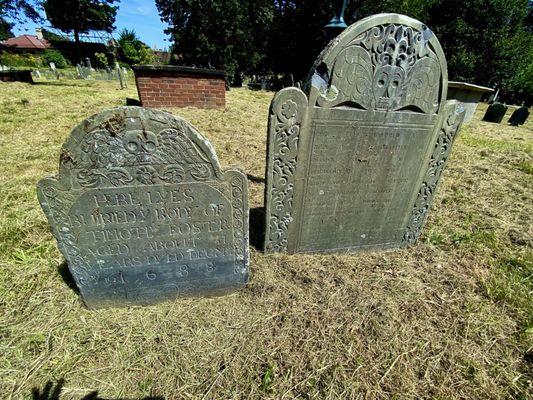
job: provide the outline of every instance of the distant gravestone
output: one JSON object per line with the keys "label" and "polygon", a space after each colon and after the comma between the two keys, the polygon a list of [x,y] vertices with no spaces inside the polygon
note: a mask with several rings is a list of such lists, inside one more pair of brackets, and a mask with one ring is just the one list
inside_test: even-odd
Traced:
{"label": "distant gravestone", "polygon": [[512,126],[516,126],[523,125],[526,121],[530,113],[529,114],[529,109],[526,107],[521,107],[517,109],[516,109],[513,113],[509,119],[508,123]]}
{"label": "distant gravestone", "polygon": [[115,68],[120,85],[121,89],[123,89],[127,88],[127,82],[124,76],[123,77],[123,72],[118,62],[115,63]]}
{"label": "distant gravestone", "polygon": [[58,81],[60,79],[60,75],[59,72],[56,67],[54,62],[51,62],[49,63],[50,69],[55,76],[55,77]]}
{"label": "distant gravestone", "polygon": [[360,21],[348,28],[332,42],[318,58],[305,85],[305,92],[295,88],[286,88],[277,93],[272,102],[269,124],[266,181],[266,224],[265,251],[270,252],[320,252],[394,248],[417,242],[456,135],[464,116],[464,109],[456,100],[446,101],[447,83],[447,66],[441,46],[431,31],[420,22],[405,16],[394,14],[380,14]]}
{"label": "distant gravestone", "polygon": [[508,107],[500,103],[495,102],[488,107],[486,112],[482,120],[482,121],[496,123],[500,123],[505,115],[507,111]]}
{"label": "distant gravestone", "polygon": [[93,307],[146,304],[179,296],[222,294],[245,285],[248,275],[248,209],[246,176],[236,168],[222,171],[212,145],[187,122],[168,113],[136,107],[118,107],[90,117],[75,128],[61,150],[59,176],[45,178],[38,183],[38,197],[71,272],[87,305]]}

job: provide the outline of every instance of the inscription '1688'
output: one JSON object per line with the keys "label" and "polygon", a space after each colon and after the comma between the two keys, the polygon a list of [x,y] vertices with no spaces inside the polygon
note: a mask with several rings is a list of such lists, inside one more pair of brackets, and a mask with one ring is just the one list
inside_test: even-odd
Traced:
{"label": "inscription '1688'", "polygon": [[[123,137],[128,144],[133,130],[139,138],[138,125],[152,128],[148,137],[154,145],[150,150],[141,146],[136,162],[130,158],[126,164],[120,164],[120,157],[115,156],[118,167],[97,165],[97,172],[87,167],[87,159],[96,159],[88,152],[81,152],[76,159],[75,141],[85,133],[77,128],[63,150],[69,154],[66,165],[62,164],[59,178],[47,178],[39,183],[39,198],[52,226],[60,247],[87,303],[92,306],[147,303],[180,295],[221,293],[245,283],[248,273],[246,191],[246,179],[239,170],[221,171],[211,147],[190,125],[168,114],[136,108],[121,108],[93,117],[85,125],[97,130],[101,137],[103,128],[109,129],[110,120],[124,122],[117,131],[113,124],[110,131],[113,139]],[[148,163],[153,170],[164,170],[164,162],[171,163],[183,172],[178,182],[160,183],[155,180],[135,183],[126,178],[124,183],[100,178],[102,174],[109,176],[135,176],[136,163],[146,170]],[[173,155],[160,152],[156,158],[149,156],[158,152],[157,145],[162,142],[155,132],[164,131],[168,142],[169,126],[180,138],[182,154],[172,149]],[[101,185],[89,188],[83,186],[88,177]],[[72,179],[81,179],[81,184],[67,188]],[[198,170],[210,172],[199,179]],[[197,164],[206,160],[210,162],[206,167]],[[188,176],[184,171],[192,171]]]}

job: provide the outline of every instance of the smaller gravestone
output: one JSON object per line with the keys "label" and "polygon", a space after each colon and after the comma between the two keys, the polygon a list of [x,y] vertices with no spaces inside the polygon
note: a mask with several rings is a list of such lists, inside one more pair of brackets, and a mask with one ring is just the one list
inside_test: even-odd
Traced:
{"label": "smaller gravestone", "polygon": [[56,67],[54,62],[51,62],[49,63],[50,69],[54,75],[57,80],[61,79],[60,78],[60,74]]}
{"label": "smaller gravestone", "polygon": [[85,66],[91,70],[93,69],[91,63],[90,58],[88,57],[84,60],[85,62]]}
{"label": "smaller gravestone", "polygon": [[512,126],[516,126],[523,125],[526,121],[530,113],[529,112],[528,108],[523,106],[515,110],[509,119],[508,123]]}
{"label": "smaller gravestone", "polygon": [[495,102],[488,107],[486,112],[482,120],[482,121],[494,123],[500,123],[505,115],[507,111],[508,107],[500,103]]}
{"label": "smaller gravestone", "polygon": [[120,85],[121,89],[123,89],[127,88],[127,83],[123,75],[123,73],[118,62],[115,63],[115,68],[116,72]]}
{"label": "smaller gravestone", "polygon": [[82,66],[78,63],[76,66],[76,70],[77,76],[78,78],[83,79]]}
{"label": "smaller gravestone", "polygon": [[39,70],[36,70],[34,71],[35,77],[40,79],[41,78],[41,74]]}
{"label": "smaller gravestone", "polygon": [[223,294],[238,288],[246,283],[248,275],[248,208],[246,175],[235,169],[222,170],[211,144],[187,122],[168,113],[137,107],[118,107],[90,117],[75,128],[61,150],[59,175],[41,180],[37,187],[39,201],[48,219],[61,251],[87,305],[93,307],[146,304],[182,296]]}

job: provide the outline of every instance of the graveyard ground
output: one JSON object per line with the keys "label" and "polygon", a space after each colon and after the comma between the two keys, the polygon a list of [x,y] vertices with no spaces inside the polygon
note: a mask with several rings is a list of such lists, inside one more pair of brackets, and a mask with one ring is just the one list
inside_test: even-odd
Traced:
{"label": "graveyard ground", "polygon": [[[474,120],[460,131],[421,242],[405,250],[347,255],[266,255],[251,246],[251,281],[245,289],[227,297],[208,299],[184,299],[148,307],[91,311],[82,306],[36,198],[35,183],[44,175],[56,173],[60,148],[72,128],[84,118],[105,108],[126,104],[125,97],[136,97],[135,87],[120,92],[116,83],[67,81],[33,85],[0,83],[0,337],[0,398],[26,399],[63,379],[63,398],[79,399],[92,392],[103,398],[139,398],[156,395],[166,399],[253,398],[329,398],[404,398],[467,399],[530,398],[533,388],[533,117],[526,126],[517,128],[479,122],[485,107],[481,106]],[[219,111],[189,109],[169,110],[191,121],[213,143],[223,166],[240,165],[250,176],[253,240],[260,234],[260,208],[263,202],[265,143],[268,109],[273,93],[237,89],[227,93],[227,109]]]}

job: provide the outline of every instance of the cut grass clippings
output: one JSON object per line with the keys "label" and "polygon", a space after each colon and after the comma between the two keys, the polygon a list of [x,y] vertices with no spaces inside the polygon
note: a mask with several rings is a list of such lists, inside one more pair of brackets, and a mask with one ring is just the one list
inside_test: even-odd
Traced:
{"label": "cut grass clippings", "polygon": [[[181,299],[152,306],[91,311],[84,307],[74,287],[36,198],[35,184],[41,177],[57,172],[60,147],[74,126],[87,117],[106,108],[125,104],[125,97],[136,97],[135,87],[120,91],[116,82],[63,81],[44,84],[0,83],[0,352],[0,397],[22,399],[61,389],[63,399],[79,399],[90,394],[104,398],[233,399],[362,399],[421,398],[444,399],[530,398],[532,392],[533,338],[532,228],[533,208],[532,154],[533,122],[519,128],[481,122],[482,105],[471,123],[464,126],[456,142],[421,240],[411,248],[384,252],[320,255],[266,255],[251,246],[251,279],[245,290],[220,298]],[[236,89],[228,92],[225,110],[168,109],[190,121],[213,143],[223,167],[240,166],[249,175],[251,215],[260,215],[263,202],[266,129],[271,92]],[[250,228],[257,234],[262,228],[255,217]]]}

